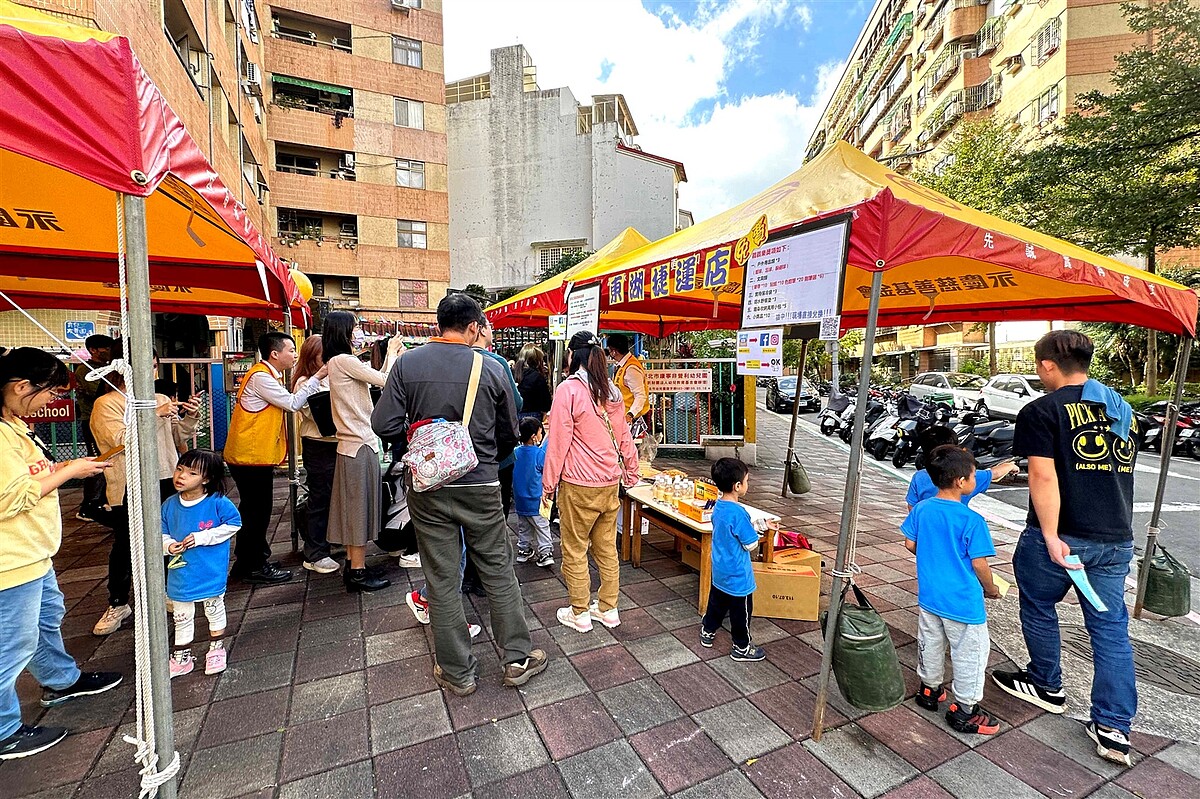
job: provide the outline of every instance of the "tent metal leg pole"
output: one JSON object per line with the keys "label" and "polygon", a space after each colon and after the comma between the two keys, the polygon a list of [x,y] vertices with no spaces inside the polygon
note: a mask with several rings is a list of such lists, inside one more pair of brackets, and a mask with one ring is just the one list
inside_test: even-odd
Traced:
{"label": "tent metal leg pole", "polygon": [[847,564],[851,540],[857,529],[860,475],[863,455],[863,436],[866,408],[868,403],[870,376],[883,276],[882,269],[877,269],[872,276],[870,303],[863,344],[863,355],[860,368],[856,407],[839,533],[838,545],[827,617],[825,626],[821,668],[814,707],[812,739],[819,742],[823,731],[824,716],[827,703],[834,642],[844,594],[850,580]]}
{"label": "tent metal leg pole", "polygon": [[799,399],[803,385],[804,369],[809,343],[809,339],[803,339],[801,346],[800,364],[798,372],[796,389],[793,401],[793,407],[788,446],[786,451],[782,491],[781,496],[786,498],[788,494],[788,487],[795,442],[798,417]]}
{"label": "tent metal leg pole", "polygon": [[[289,504],[291,523],[291,538],[292,552],[296,552],[299,548],[299,529],[297,523],[298,485],[298,476],[296,442],[296,421],[294,412],[287,412],[286,417],[286,427],[288,463]],[[284,331],[290,338],[293,334],[293,329],[290,307],[284,313]],[[288,370],[285,377],[290,389],[291,370]]]}
{"label": "tent metal leg pole", "polygon": [[1168,475],[1168,471],[1176,436],[1177,422],[1184,383],[1194,340],[1182,335],[1178,353],[1174,379],[1175,383],[1161,438],[1162,445],[1160,467],[1151,519],[1149,523],[1143,558],[1138,571],[1134,618],[1141,617],[1148,580],[1150,564],[1157,546],[1157,538]]}
{"label": "tent metal leg pole", "polygon": [[[169,653],[164,562],[162,556],[162,541],[156,427],[156,410],[153,406],[153,342],[145,198],[123,194],[130,341],[125,354],[132,369],[132,391],[134,400],[150,402],[150,406],[137,408],[140,483],[147,608],[146,614],[150,661],[148,665],[153,703],[153,727],[159,764],[164,766],[172,761],[175,752],[169,667]],[[159,799],[175,799],[177,795],[175,779],[171,779],[158,788]]]}

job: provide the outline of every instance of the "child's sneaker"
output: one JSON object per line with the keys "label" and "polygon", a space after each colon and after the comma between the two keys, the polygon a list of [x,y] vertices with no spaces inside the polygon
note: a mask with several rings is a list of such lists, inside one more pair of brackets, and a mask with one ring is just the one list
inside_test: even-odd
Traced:
{"label": "child's sneaker", "polygon": [[222,645],[221,647],[213,648],[207,652],[205,660],[205,675],[211,675],[218,674],[226,670],[227,664],[227,653]]}
{"label": "child's sneaker", "polygon": [[534,560],[535,554],[532,549],[524,549],[518,548],[516,555],[516,562],[523,564]]}
{"label": "child's sneaker", "polygon": [[1101,757],[1128,767],[1132,766],[1130,745],[1128,737],[1119,730],[1105,728],[1098,725],[1093,721],[1089,721],[1086,726],[1086,732],[1097,745],[1097,753]]}
{"label": "child's sneaker", "polygon": [[956,701],[950,703],[946,716],[947,723],[956,731],[969,734],[994,735],[999,731],[999,723],[992,718],[978,703],[971,707],[965,707]]}
{"label": "child's sneaker", "polygon": [[547,551],[538,555],[536,565],[543,568],[551,568],[555,565],[555,561],[552,552]]}
{"label": "child's sneaker", "polygon": [[716,632],[707,632],[702,625],[700,632],[700,644],[706,648],[712,648],[716,637]]}
{"label": "child's sneaker", "polygon": [[581,632],[590,632],[593,626],[591,613],[587,610],[577,615],[574,612],[572,607],[565,607],[558,610],[556,615],[559,622],[563,625]]}
{"label": "child's sneaker", "polygon": [[730,656],[732,660],[740,662],[756,662],[764,660],[766,656],[762,647],[756,647],[752,643],[744,648],[734,646]]}
{"label": "child's sneaker", "polygon": [[172,654],[169,662],[169,671],[171,679],[189,674],[194,670],[195,664],[191,651],[185,651],[183,652],[177,652]]}
{"label": "child's sneaker", "polygon": [[468,623],[468,629],[470,638],[473,639],[477,637],[482,631],[482,629],[480,625],[472,623]]}
{"label": "child's sneaker", "polygon": [[430,624],[429,610],[427,601],[421,598],[420,593],[414,590],[409,592],[406,596],[406,601],[418,622],[424,625]]}
{"label": "child's sneaker", "polygon": [[598,600],[592,602],[589,608],[589,614],[594,621],[598,621],[607,628],[614,628],[620,625],[620,620],[618,610],[615,606],[607,611],[601,612],[599,608]]}
{"label": "child's sneaker", "polygon": [[943,686],[932,687],[922,684],[915,697],[917,705],[927,710],[936,712],[940,711],[940,702],[945,700],[947,696]]}

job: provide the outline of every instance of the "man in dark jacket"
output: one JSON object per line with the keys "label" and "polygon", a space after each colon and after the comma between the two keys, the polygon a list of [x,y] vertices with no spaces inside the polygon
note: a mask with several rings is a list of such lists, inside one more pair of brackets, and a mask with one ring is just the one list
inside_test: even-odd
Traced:
{"label": "man in dark jacket", "polygon": [[[494,639],[503,651],[505,686],[518,686],[546,668],[547,656],[532,646],[513,563],[501,501],[499,465],[518,444],[516,405],[510,379],[495,360],[481,354],[483,368],[468,429],[479,464],[474,470],[445,486],[425,492],[410,491],[408,500],[422,558],[435,643],[434,679],[444,688],[462,697],[475,691],[476,666],[460,593],[462,541],[487,593]],[[482,311],[478,303],[467,294],[455,293],[443,298],[437,310],[440,336],[405,354],[394,365],[372,418],[374,431],[387,442],[404,442],[409,426],[428,420],[462,421],[479,332]]]}

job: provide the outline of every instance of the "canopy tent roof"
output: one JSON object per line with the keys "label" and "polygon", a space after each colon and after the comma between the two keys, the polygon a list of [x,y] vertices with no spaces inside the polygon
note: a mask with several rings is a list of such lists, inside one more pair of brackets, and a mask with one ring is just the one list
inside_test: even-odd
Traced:
{"label": "canopy tent roof", "polygon": [[[732,265],[717,286],[678,291],[680,272],[700,286],[707,280],[696,276],[715,255],[719,262],[764,214],[773,236],[808,221],[850,212],[852,220],[842,319],[843,329],[865,325],[872,271],[885,270],[879,325],[902,325],[960,321],[1056,320],[1125,322],[1169,332],[1196,334],[1197,296],[1193,290],[1102,255],[966,207],[895,172],[840,140],[798,171],[754,197],[717,216],[621,256],[609,258],[574,276],[575,286],[602,282],[601,313],[613,310],[648,315],[658,313],[704,320],[706,328],[738,328],[744,270]],[[649,290],[654,278],[666,272],[665,294]],[[630,285],[645,288],[631,293]]]}
{"label": "canopy tent roof", "polygon": [[[0,109],[0,276],[25,280],[25,298],[39,307],[106,307],[117,284],[117,231],[116,192],[146,197],[150,280],[164,298],[153,300],[155,309],[191,313],[213,313],[280,317],[287,306],[299,320],[308,312],[283,261],[278,258],[143,70],[125,38],[71,24],[4,0],[0,0],[0,84],[5,87]],[[46,290],[73,290],[56,306]],[[2,284],[16,289],[14,301],[22,292],[10,279]]]}

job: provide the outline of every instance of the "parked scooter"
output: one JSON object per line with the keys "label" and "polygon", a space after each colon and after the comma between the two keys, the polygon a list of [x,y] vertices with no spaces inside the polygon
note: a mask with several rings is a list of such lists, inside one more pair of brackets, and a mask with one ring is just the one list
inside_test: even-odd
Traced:
{"label": "parked scooter", "polygon": [[896,397],[895,408],[882,418],[873,428],[867,440],[866,448],[876,460],[883,461],[901,438],[900,433],[901,425],[907,422],[914,422],[923,407],[921,401],[907,394],[901,394]]}
{"label": "parked scooter", "polygon": [[847,408],[852,407],[852,401],[850,397],[834,389],[830,394],[826,407],[821,411],[817,419],[821,431],[824,435],[830,436],[839,431],[843,424],[842,416]]}
{"label": "parked scooter", "polygon": [[913,419],[903,420],[898,427],[898,439],[892,460],[893,465],[897,468],[904,468],[910,460],[915,459],[920,451],[922,436],[930,427],[939,426],[945,429],[952,415],[952,408],[947,403],[926,401]]}
{"label": "parked scooter", "polygon": [[[868,432],[883,415],[887,410],[884,404],[876,400],[869,400],[865,413],[864,434],[864,440],[867,440]],[[843,425],[838,431],[838,435],[845,443],[849,444],[852,438],[854,417],[856,412],[856,406],[852,403],[842,414]]]}

